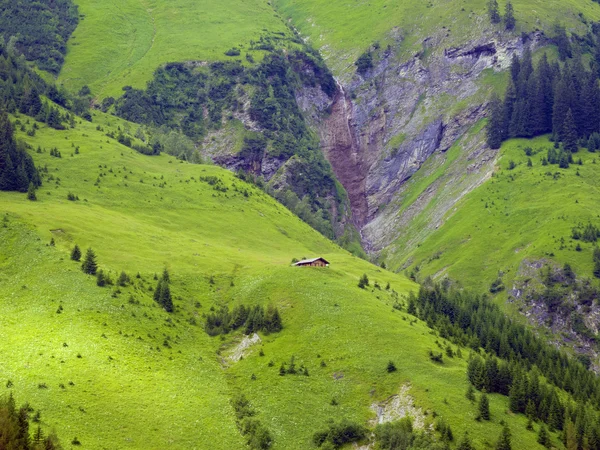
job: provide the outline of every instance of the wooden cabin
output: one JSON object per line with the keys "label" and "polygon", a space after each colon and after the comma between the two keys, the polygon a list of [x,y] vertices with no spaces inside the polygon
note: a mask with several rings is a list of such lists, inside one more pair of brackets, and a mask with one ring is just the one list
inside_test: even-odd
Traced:
{"label": "wooden cabin", "polygon": [[329,262],[323,258],[322,257],[318,257],[316,258],[303,260],[298,262],[294,264],[294,266],[298,266],[305,267],[303,266],[318,267],[327,267],[329,266]]}

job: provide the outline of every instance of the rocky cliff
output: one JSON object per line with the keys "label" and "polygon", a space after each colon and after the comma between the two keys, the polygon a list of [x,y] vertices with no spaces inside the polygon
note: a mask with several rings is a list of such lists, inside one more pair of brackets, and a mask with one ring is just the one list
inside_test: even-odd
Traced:
{"label": "rocky cliff", "polygon": [[[391,48],[372,50],[374,66],[361,75],[357,73],[344,87],[340,82],[332,103],[313,92],[299,93],[299,104],[319,132],[323,149],[338,179],[347,190],[352,210],[354,224],[360,230],[365,248],[376,255],[385,248],[389,256],[401,249],[394,242],[403,240],[402,249],[417,245],[424,230],[438,227],[445,215],[460,198],[487,178],[494,163],[495,152],[486,147],[481,127],[474,129],[485,117],[488,98],[510,64],[513,55],[521,55],[527,47],[535,49],[547,41],[541,32],[516,37],[502,33],[487,34],[460,47],[444,48],[444,31],[425,39],[422,50],[406,60],[399,59]],[[423,182],[420,191],[408,193],[414,186],[407,182],[421,169]],[[460,148],[449,162],[447,151],[459,142]],[[416,218],[426,210],[428,219],[417,223]],[[443,173],[436,174],[436,169],[443,167]]]}

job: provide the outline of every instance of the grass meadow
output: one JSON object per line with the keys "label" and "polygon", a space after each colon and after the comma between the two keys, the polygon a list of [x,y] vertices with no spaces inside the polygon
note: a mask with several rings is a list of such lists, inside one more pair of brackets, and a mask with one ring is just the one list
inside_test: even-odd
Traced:
{"label": "grass meadow", "polygon": [[[310,449],[313,432],[325,427],[329,419],[349,418],[366,424],[375,417],[370,405],[386,400],[408,382],[416,405],[426,411],[426,424],[439,414],[451,425],[457,438],[467,429],[477,445],[493,444],[504,420],[510,424],[516,448],[536,448],[535,433],[525,430],[526,418],[508,413],[507,397],[491,396],[492,423],[475,422],[476,407],[465,398],[467,349],[462,349],[462,357],[444,358],[443,365],[429,361],[428,350],[438,351],[447,343],[414,317],[392,307],[418,286],[403,277],[352,256],[318,234],[265,194],[218,167],[183,163],[169,156],[142,156],[105,135],[112,127],[125,125],[108,116],[95,112],[94,123],[81,122],[73,130],[53,131],[42,125],[34,137],[19,134],[32,145],[35,164],[49,171],[34,203],[17,193],[0,193],[0,213],[4,217],[0,231],[0,317],[1,393],[13,390],[19,401],[27,400],[35,410],[41,410],[44,430],[55,429],[68,449],[76,436],[84,448],[217,449],[245,448],[229,401],[236,392],[245,393],[274,437],[274,449]],[[203,316],[213,308],[241,303],[278,306],[285,324],[282,332],[265,336],[239,363],[227,362],[225,355],[243,336],[238,332],[222,338],[208,336],[203,329]],[[96,250],[101,268],[115,278],[123,269],[132,279],[128,287],[100,287],[68,257],[73,244]],[[175,313],[167,314],[152,301],[155,274],[167,267],[171,274]],[[320,255],[332,262],[328,269],[290,267],[290,259]],[[292,358],[309,369],[309,375],[279,375],[279,366]],[[201,177],[218,177],[227,191],[217,190]],[[372,282],[368,289],[358,289],[357,280],[365,272]],[[388,374],[385,366],[392,359],[399,370]],[[49,149],[56,147],[63,157],[50,156]],[[67,200],[69,192],[80,200]]]}

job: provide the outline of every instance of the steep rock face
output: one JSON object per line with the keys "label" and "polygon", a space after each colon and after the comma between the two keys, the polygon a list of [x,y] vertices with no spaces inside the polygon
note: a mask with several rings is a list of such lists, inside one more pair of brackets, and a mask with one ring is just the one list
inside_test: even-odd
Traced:
{"label": "steep rock face", "polygon": [[[534,49],[545,43],[545,37],[540,32],[521,38],[498,34],[488,34],[459,48],[444,48],[444,34],[427,38],[423,43],[424,50],[403,61],[399,61],[390,48],[377,54],[375,66],[362,76],[357,74],[345,88],[340,85],[331,105],[306,101],[298,102],[319,130],[323,149],[337,176],[348,192],[354,223],[361,232],[364,246],[372,252],[377,253],[400,237],[404,230],[399,224],[410,226],[411,218],[420,213],[450,184],[460,198],[487,178],[495,153],[486,147],[481,132],[469,137],[466,133],[486,115],[486,106],[492,87],[484,80],[484,76],[507,70],[513,55],[521,55],[527,47]],[[446,168],[456,176],[436,180],[412,203],[410,212],[403,200],[407,182],[429,159],[431,167],[439,167],[446,162],[445,152],[461,139],[462,149],[458,161],[460,166]],[[440,220],[457,201],[456,197],[447,201],[437,201],[432,214]],[[408,220],[403,220],[404,214],[409,214]]]}
{"label": "steep rock face", "polygon": [[[571,347],[578,355],[583,355],[593,362],[592,368],[596,373],[600,372],[598,364],[598,351],[595,337],[600,329],[600,307],[598,303],[598,292],[588,281],[565,276],[563,269],[549,260],[524,260],[519,267],[518,276],[508,294],[508,301],[517,304],[519,310],[528,320],[532,325],[550,331],[554,337],[553,344],[559,347]],[[551,284],[543,278],[552,279]]]}

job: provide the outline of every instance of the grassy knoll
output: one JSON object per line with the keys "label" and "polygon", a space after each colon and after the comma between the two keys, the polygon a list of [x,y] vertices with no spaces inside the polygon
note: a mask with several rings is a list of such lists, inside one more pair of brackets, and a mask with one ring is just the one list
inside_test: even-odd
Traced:
{"label": "grassy knoll", "polygon": [[[402,51],[407,53],[422,50],[422,40],[430,36],[444,37],[446,47],[460,44],[480,36],[483,31],[491,27],[487,18],[486,0],[435,0],[427,1],[405,0],[400,1],[384,0],[373,0],[368,2],[333,0],[325,4],[319,0],[276,0],[275,5],[285,18],[290,18],[301,33],[309,37],[314,45],[322,50],[327,57],[330,67],[338,74],[354,70],[353,65],[359,54],[377,40],[383,45],[397,41],[402,41]],[[549,29],[557,21],[564,23],[568,28],[576,30],[581,28],[579,13],[583,14],[587,19],[596,20],[600,19],[600,8],[597,4],[584,0],[552,0],[548,1],[514,0],[514,5],[518,31],[530,31],[534,29]],[[499,1],[503,13],[505,2]]]}
{"label": "grassy knoll", "polygon": [[[465,197],[450,214],[445,223],[419,246],[412,255],[414,263],[411,267],[419,266],[423,275],[447,275],[463,282],[467,286],[485,291],[501,270],[504,274],[507,287],[515,276],[522,260],[545,258],[570,263],[578,275],[592,278],[592,244],[580,242],[583,251],[575,251],[576,242],[571,239],[571,228],[579,223],[598,223],[598,156],[583,149],[574,155],[575,160],[581,158],[583,165],[572,164],[568,169],[561,169],[556,165],[542,166],[541,158],[546,155],[546,149],[554,145],[545,137],[530,140],[511,140],[503,145],[494,176],[488,181]],[[532,167],[528,167],[524,149],[529,145],[535,153],[531,158]],[[516,167],[509,171],[510,161],[515,161]]]}
{"label": "grassy knoll", "polygon": [[[0,312],[2,319],[0,394],[9,379],[18,395],[42,411],[43,426],[56,429],[68,449],[76,435],[85,448],[244,448],[229,401],[234,392],[244,392],[275,439],[274,449],[310,449],[313,432],[324,427],[328,419],[345,417],[365,423],[375,416],[369,406],[398,392],[408,382],[417,406],[444,417],[458,437],[468,428],[478,447],[496,441],[502,419],[510,423],[516,448],[536,448],[535,434],[525,430],[526,418],[507,413],[507,398],[491,395],[492,423],[475,422],[476,408],[465,399],[467,350],[461,358],[444,358],[443,365],[429,361],[428,350],[440,351],[445,342],[420,322],[391,306],[416,286],[406,279],[354,257],[328,241],[260,191],[240,181],[222,168],[186,164],[166,156],[146,157],[120,145],[103,134],[118,123],[108,116],[95,115],[93,124],[83,122],[74,129],[58,132],[41,125],[35,137],[20,136],[44,151],[32,153],[37,165],[49,168],[36,202],[27,201],[24,194],[0,193],[2,224],[0,231]],[[276,304],[283,318],[284,331],[263,337],[263,357],[255,346],[240,362],[229,363],[226,356],[242,335],[209,338],[202,329],[203,317],[212,307],[240,304]],[[68,253],[74,243],[97,250],[100,267],[115,277],[124,269],[133,280],[127,287],[97,287],[94,278],[84,275]],[[151,298],[155,277],[166,266],[170,271],[176,312],[170,315],[156,306]],[[290,268],[290,258],[321,254],[333,263],[329,269]],[[309,369],[309,375],[279,375],[279,366],[293,357]],[[372,286],[364,291],[356,286],[360,274],[368,273]],[[399,370],[389,375],[386,370],[387,361],[393,360]],[[51,157],[48,150],[57,146],[63,158]],[[222,182],[212,185],[199,177],[217,177]],[[77,196],[79,201],[67,201],[68,192]],[[377,280],[382,289],[372,287]]]}
{"label": "grassy knoll", "polygon": [[241,0],[209,1],[179,0],[175,1],[157,0],[139,0],[109,1],[77,0],[80,12],[84,17],[69,42],[66,60],[59,79],[68,87],[76,90],[86,84],[90,86],[94,95],[100,98],[120,95],[123,85],[143,88],[158,66],[167,62],[194,60],[210,61],[230,58],[223,54],[232,47],[247,46],[252,39],[257,40],[267,30],[271,32],[288,32],[283,22],[275,16],[271,7],[263,0]]}

